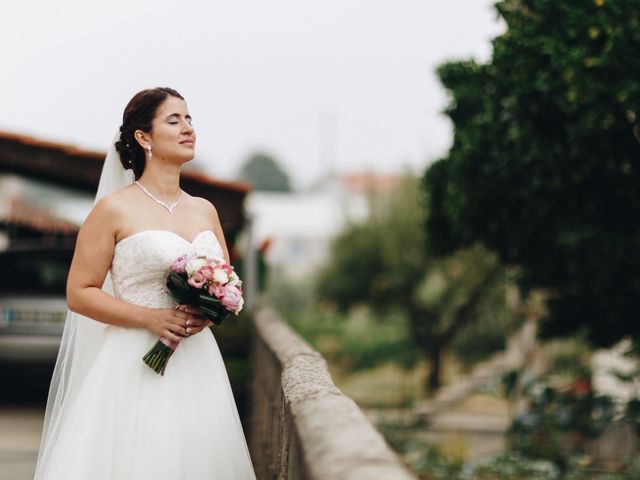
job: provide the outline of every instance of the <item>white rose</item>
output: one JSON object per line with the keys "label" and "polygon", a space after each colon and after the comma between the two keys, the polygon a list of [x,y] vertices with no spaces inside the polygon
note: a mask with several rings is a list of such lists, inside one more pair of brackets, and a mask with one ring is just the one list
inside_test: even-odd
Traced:
{"label": "white rose", "polygon": [[189,260],[186,265],[185,270],[188,276],[191,277],[195,271],[196,271],[203,266],[207,264],[207,263],[206,259],[200,258],[194,258],[190,260]]}
{"label": "white rose", "polygon": [[229,277],[227,273],[221,268],[216,268],[214,271],[213,277],[213,281],[221,285],[225,284],[229,281]]}
{"label": "white rose", "polygon": [[236,287],[240,287],[242,283],[239,278],[237,274],[234,272],[232,272],[229,276],[229,281],[228,285],[234,286]]}

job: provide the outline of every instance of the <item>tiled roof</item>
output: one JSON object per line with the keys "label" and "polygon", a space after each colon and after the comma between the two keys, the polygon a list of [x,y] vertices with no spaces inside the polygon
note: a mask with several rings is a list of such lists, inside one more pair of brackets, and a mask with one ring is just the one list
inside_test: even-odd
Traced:
{"label": "tiled roof", "polygon": [[[88,187],[95,189],[106,153],[79,148],[72,145],[44,140],[29,136],[0,130],[0,171],[8,163],[8,159],[3,159],[7,146],[13,146],[17,148],[26,147],[32,154],[34,150],[47,153],[53,157],[62,156],[67,158],[71,157],[84,162],[82,168],[85,174],[80,178],[74,178],[74,170],[64,169],[64,174],[73,183],[84,183],[90,179]],[[187,181],[218,189],[247,193],[253,188],[247,183],[221,180],[210,176],[203,172],[185,169],[182,173],[182,178]],[[53,170],[58,173],[63,167],[59,162],[34,161],[31,170],[42,169]],[[29,165],[24,164],[27,159],[22,158],[20,164],[21,170],[29,170]],[[48,172],[39,171],[37,176],[42,176]]]}
{"label": "tiled roof", "polygon": [[346,189],[359,192],[390,192],[401,184],[403,177],[399,175],[364,173],[355,173],[353,174],[342,174],[337,177],[337,181]]}

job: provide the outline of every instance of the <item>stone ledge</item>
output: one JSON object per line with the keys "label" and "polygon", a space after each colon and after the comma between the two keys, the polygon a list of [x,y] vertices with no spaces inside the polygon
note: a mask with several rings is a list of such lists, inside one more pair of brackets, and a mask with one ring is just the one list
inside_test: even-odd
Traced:
{"label": "stone ledge", "polygon": [[358,479],[369,479],[376,478],[394,480],[414,479],[387,445],[380,433],[376,431],[353,401],[344,395],[336,396],[324,395],[291,405],[293,421],[306,459],[312,460],[306,465],[312,479],[335,479],[339,478]]}
{"label": "stone ledge", "polygon": [[[416,478],[401,462],[353,401],[341,393],[332,380],[323,357],[311,347],[271,310],[264,309],[257,313],[255,320],[256,333],[260,338],[262,343],[279,363],[281,403],[281,441],[297,443],[285,447],[281,451],[290,451],[295,453],[281,456],[280,460],[285,464],[280,466],[277,479],[306,478],[314,480],[354,479],[416,480]],[[291,457],[299,451],[302,458]],[[305,472],[297,476],[292,471]]]}

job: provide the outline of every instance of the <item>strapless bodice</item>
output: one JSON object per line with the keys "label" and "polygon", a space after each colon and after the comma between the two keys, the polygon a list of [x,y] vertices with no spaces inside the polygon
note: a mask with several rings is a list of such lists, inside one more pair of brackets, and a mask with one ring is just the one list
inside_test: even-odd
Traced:
{"label": "strapless bodice", "polygon": [[165,282],[170,267],[174,260],[184,254],[193,254],[211,257],[223,257],[222,248],[214,232],[210,230],[202,231],[190,242],[174,232],[167,230],[143,230],[123,239],[115,244],[114,255],[110,271],[113,285],[114,295],[126,302],[148,307],[159,308],[172,307],[174,303],[166,292]]}

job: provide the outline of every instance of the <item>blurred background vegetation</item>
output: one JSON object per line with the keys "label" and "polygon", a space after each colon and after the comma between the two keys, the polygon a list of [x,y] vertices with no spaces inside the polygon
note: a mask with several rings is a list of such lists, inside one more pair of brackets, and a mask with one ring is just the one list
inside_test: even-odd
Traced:
{"label": "blurred background vegetation", "polygon": [[[637,357],[640,329],[640,125],[637,118],[640,96],[640,0],[592,0],[586,1],[506,0],[496,3],[496,10],[506,23],[508,30],[493,41],[493,56],[486,65],[467,60],[442,64],[437,72],[451,99],[445,112],[454,126],[454,141],[446,156],[431,164],[420,178],[407,173],[400,186],[387,195],[370,195],[368,219],[352,223],[333,240],[329,264],[315,276],[304,281],[273,278],[268,283],[267,298],[300,333],[326,356],[338,385],[368,410],[391,444],[423,478],[520,478],[525,479],[640,478],[637,450],[640,421]],[[446,452],[442,445],[421,440],[419,433],[430,428],[419,408],[436,398],[443,384],[454,384],[499,352],[528,324],[536,325],[538,339],[519,368],[495,374],[498,380],[479,393],[505,406],[509,421],[503,453],[469,461],[468,456]],[[625,345],[622,356],[633,369],[607,372],[621,382],[617,392],[598,390],[593,360],[597,348]],[[631,455],[610,460],[599,457],[595,441],[612,424],[629,426],[636,436],[622,442],[634,449]],[[383,412],[411,411],[400,420]]]}

